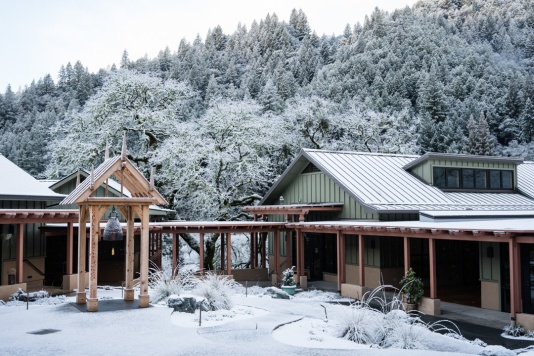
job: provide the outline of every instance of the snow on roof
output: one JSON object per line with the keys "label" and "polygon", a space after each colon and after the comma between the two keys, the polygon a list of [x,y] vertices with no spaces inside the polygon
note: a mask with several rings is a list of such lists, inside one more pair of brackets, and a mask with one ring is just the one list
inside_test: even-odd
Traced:
{"label": "snow on roof", "polygon": [[0,155],[0,178],[0,200],[21,200],[44,201],[59,201],[63,199],[64,195],[58,194],[49,189],[45,184],[41,183],[29,174],[1,154]]}
{"label": "snow on roof", "polygon": [[287,224],[289,226],[308,226],[319,225],[326,226],[330,225],[335,226],[368,226],[391,227],[450,230],[468,230],[491,231],[524,232],[525,231],[534,232],[534,218],[519,218],[515,219],[512,218],[508,219],[482,220],[428,221],[370,221],[354,220],[332,221],[310,222],[299,222]]}
{"label": "snow on roof", "polygon": [[[531,190],[530,194],[525,195],[514,193],[489,193],[445,192],[424,182],[406,170],[413,162],[421,160],[420,156],[410,155],[366,153],[342,151],[329,151],[304,149],[272,187],[263,199],[260,204],[265,204],[279,196],[296,175],[300,174],[308,162],[312,163],[333,180],[354,199],[371,211],[378,212],[417,212],[421,210],[534,210],[534,164],[527,165],[531,170],[528,180],[520,175],[526,171],[525,167],[518,173],[520,185],[526,191]],[[503,161],[515,163],[520,163],[520,159],[500,158],[499,162]],[[472,158],[474,156],[456,155],[462,159]]]}

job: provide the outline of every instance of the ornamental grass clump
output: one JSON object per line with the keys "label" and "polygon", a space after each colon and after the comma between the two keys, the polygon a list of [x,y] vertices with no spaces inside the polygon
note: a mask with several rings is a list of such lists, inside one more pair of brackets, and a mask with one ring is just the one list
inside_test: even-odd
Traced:
{"label": "ornamental grass clump", "polygon": [[149,278],[149,286],[151,293],[151,302],[156,303],[165,300],[172,295],[179,295],[194,288],[196,281],[195,275],[196,271],[195,269],[187,268],[183,268],[172,271],[171,269],[163,270],[156,266],[154,266],[150,269]]}
{"label": "ornamental grass clump", "polygon": [[[435,338],[434,331],[452,338],[463,339],[458,329],[454,323],[447,321],[441,321],[433,323],[426,323],[418,316],[422,313],[413,312],[409,314],[405,312],[398,290],[391,285],[382,285],[367,293],[359,300],[352,304],[349,313],[344,313],[337,321],[339,337],[361,344],[371,345],[383,348],[416,349],[425,350],[433,348],[432,343]],[[386,289],[393,290],[393,294],[386,294]],[[450,328],[446,323],[452,324]]]}
{"label": "ornamental grass clump", "polygon": [[209,310],[215,311],[216,310],[229,310],[233,308],[233,303],[231,297],[234,293],[234,285],[237,283],[223,275],[218,275],[213,272],[208,272],[204,277],[199,280],[193,293],[205,298],[204,305]]}

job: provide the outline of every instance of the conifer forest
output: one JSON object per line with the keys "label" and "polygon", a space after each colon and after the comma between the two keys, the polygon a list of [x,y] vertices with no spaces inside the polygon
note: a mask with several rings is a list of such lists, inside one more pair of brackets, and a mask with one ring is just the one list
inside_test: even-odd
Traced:
{"label": "conifer forest", "polygon": [[120,154],[123,132],[127,136],[129,158],[147,176],[154,167],[157,188],[177,211],[179,218],[191,220],[232,220],[245,218],[239,207],[256,203],[302,148],[409,154],[441,152],[520,157],[529,160],[534,159],[534,0],[422,0],[413,6],[386,13],[377,8],[363,23],[347,24],[343,33],[330,36],[317,36],[303,11],[293,9],[287,22],[280,20],[276,14],[269,14],[248,26],[238,24],[232,33],[225,33],[215,23],[204,38],[199,36],[192,42],[178,39],[175,46],[162,49],[156,58],[130,58],[126,50],[117,62],[92,74],[81,62],[67,63],[56,73],[47,74],[16,91],[9,86],[0,95],[0,153],[36,177],[54,179],[61,178],[81,168],[88,169],[101,163],[108,143],[111,156]]}

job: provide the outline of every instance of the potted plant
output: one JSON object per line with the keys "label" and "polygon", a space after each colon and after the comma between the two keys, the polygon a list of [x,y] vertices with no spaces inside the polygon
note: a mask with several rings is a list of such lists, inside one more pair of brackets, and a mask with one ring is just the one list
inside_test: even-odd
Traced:
{"label": "potted plant", "polygon": [[421,278],[417,277],[415,273],[411,267],[400,281],[401,290],[400,291],[403,297],[403,301],[406,311],[417,310],[417,306],[424,293],[423,283]]}
{"label": "potted plant", "polygon": [[281,287],[286,293],[290,295],[294,295],[296,287],[296,284],[295,284],[293,267],[289,268],[288,268],[282,272],[282,283]]}

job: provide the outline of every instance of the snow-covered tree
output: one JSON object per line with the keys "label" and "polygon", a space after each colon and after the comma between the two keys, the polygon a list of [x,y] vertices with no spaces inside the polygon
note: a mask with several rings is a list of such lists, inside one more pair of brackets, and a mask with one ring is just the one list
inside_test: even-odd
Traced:
{"label": "snow-covered tree", "polygon": [[62,176],[82,167],[87,168],[103,159],[106,142],[110,145],[111,154],[120,154],[122,135],[126,132],[128,144],[128,154],[130,159],[138,164],[140,168],[148,173],[152,158],[159,145],[176,131],[177,113],[185,109],[192,97],[192,91],[184,84],[169,80],[163,82],[159,78],[146,74],[139,74],[126,70],[120,70],[109,75],[101,90],[89,100],[81,112],[70,112],[64,122],[59,122],[52,130],[55,140],[52,146],[52,162],[48,169],[48,175],[52,177]]}

